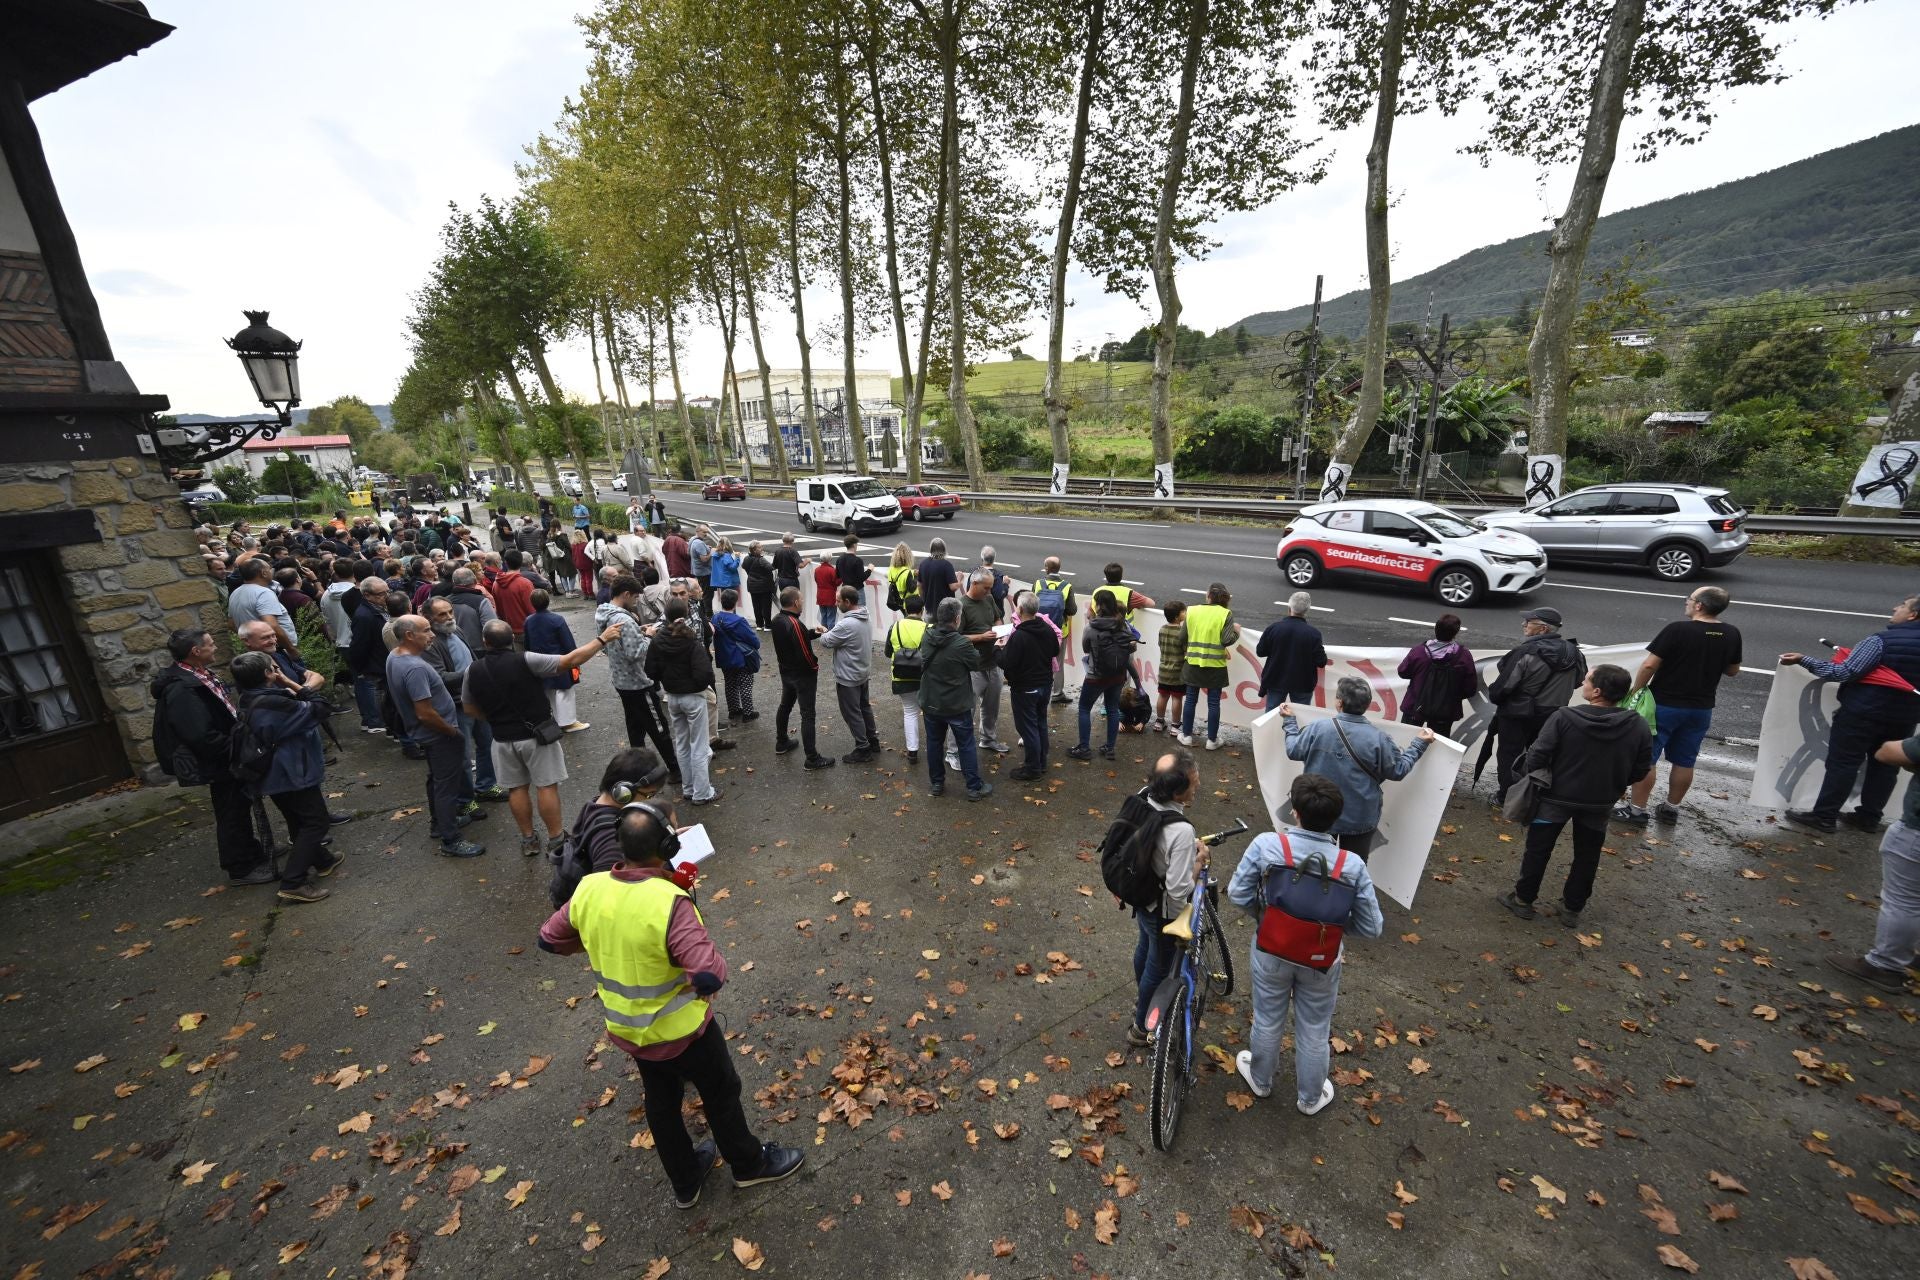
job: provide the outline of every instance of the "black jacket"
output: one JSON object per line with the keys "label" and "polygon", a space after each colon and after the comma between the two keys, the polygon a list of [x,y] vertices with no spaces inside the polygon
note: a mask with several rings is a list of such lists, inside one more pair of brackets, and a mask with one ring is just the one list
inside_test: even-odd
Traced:
{"label": "black jacket", "polygon": [[1496,706],[1498,716],[1521,718],[1544,717],[1565,706],[1584,679],[1587,667],[1577,641],[1554,632],[1528,638],[1500,658],[1495,678],[1488,688],[1488,699]]}
{"label": "black jacket", "polygon": [[774,571],[771,562],[762,554],[750,553],[741,562],[750,595],[769,595],[775,590]]}
{"label": "black jacket", "polygon": [[817,676],[819,668],[819,659],[810,630],[797,614],[782,610],[770,621],[778,667],[781,675],[795,677]]}
{"label": "black jacket", "polygon": [[1008,688],[1018,691],[1027,691],[1044,688],[1050,689],[1052,684],[1052,662],[1059,653],[1059,640],[1050,624],[1038,616],[1018,623],[1001,650],[999,661]]}
{"label": "black jacket", "polygon": [[868,573],[867,567],[859,555],[853,552],[843,552],[835,559],[835,570],[841,584],[851,586],[863,594]]}
{"label": "black jacket", "polygon": [[383,676],[387,651],[383,636],[384,627],[391,620],[389,616],[363,600],[352,616],[348,663],[351,673],[356,676]]}
{"label": "black jacket", "polygon": [[1584,812],[1609,812],[1629,786],[1643,777],[1652,766],[1652,739],[1643,717],[1622,707],[1586,705],[1561,708],[1550,716],[1521,761],[1522,773],[1545,767],[1554,777],[1545,800],[1566,809]]}
{"label": "black jacket", "polygon": [[155,675],[148,686],[155,701],[154,744],[161,769],[172,775],[174,754],[182,747],[189,749],[200,763],[202,773],[211,779],[226,779],[234,715],[194,676],[177,665],[169,665]]}
{"label": "black jacket", "polygon": [[671,694],[681,695],[698,693],[712,685],[713,670],[710,656],[691,626],[673,624],[663,628],[653,639],[643,666],[647,675]]}
{"label": "black jacket", "polygon": [[777,582],[781,585],[798,585],[801,577],[801,556],[796,549],[783,546],[774,552],[771,563],[773,572]]}
{"label": "black jacket", "polygon": [[1264,659],[1259,692],[1263,693],[1296,694],[1311,690],[1318,684],[1319,670],[1328,664],[1321,633],[1303,618],[1290,615],[1268,626],[1257,642],[1256,655]]}

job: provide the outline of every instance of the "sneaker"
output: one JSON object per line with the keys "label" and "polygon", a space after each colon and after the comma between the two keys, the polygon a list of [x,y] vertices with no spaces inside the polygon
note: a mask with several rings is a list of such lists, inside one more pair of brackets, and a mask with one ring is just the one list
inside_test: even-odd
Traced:
{"label": "sneaker", "polygon": [[486,852],[485,846],[467,840],[457,840],[450,842],[443,842],[438,850],[442,856],[457,858],[470,858],[480,856]]}
{"label": "sneaker", "polygon": [[1535,918],[1535,909],[1532,904],[1519,899],[1512,889],[1496,896],[1496,901],[1521,920],[1531,920]]}
{"label": "sneaker", "polygon": [[1826,833],[1836,832],[1838,824],[1835,819],[1822,817],[1809,811],[1787,809],[1784,816],[1786,820],[1799,826]]}
{"label": "sneaker", "polygon": [[1563,900],[1557,907],[1556,914],[1559,921],[1562,925],[1570,929],[1578,929],[1583,912],[1566,907]]}
{"label": "sneaker", "polygon": [[[1271,1095],[1271,1087],[1261,1088],[1253,1079],[1251,1062],[1252,1054],[1250,1050],[1242,1050],[1236,1055],[1235,1064],[1238,1072],[1254,1095],[1259,1098],[1265,1098]],[[1331,1088],[1331,1081],[1327,1083]]]}
{"label": "sneaker", "polygon": [[1903,992],[1907,984],[1906,972],[1902,970],[1885,968],[1871,963],[1863,957],[1839,953],[1827,955],[1824,959],[1828,966],[1846,975],[1860,979],[1884,991],[1897,994]]}
{"label": "sneaker", "polygon": [[1330,1079],[1324,1082],[1319,1102],[1310,1105],[1296,1102],[1297,1109],[1304,1115],[1311,1116],[1317,1114],[1328,1106],[1335,1097],[1335,1086]]}
{"label": "sneaker", "polygon": [[1070,758],[1081,761],[1090,761],[1092,754],[1088,746],[1077,745],[1068,749],[1067,754]]}
{"label": "sneaker", "polygon": [[699,1169],[699,1174],[690,1192],[675,1191],[675,1208],[681,1210],[691,1210],[698,1204],[706,1178],[718,1162],[718,1152],[716,1144],[711,1140],[705,1140],[696,1146],[693,1153]]}
{"label": "sneaker", "polygon": [[1220,749],[1221,745],[1220,741],[1216,738],[1208,738],[1205,743],[1205,749],[1208,751],[1216,751]]}
{"label": "sneaker", "polygon": [[1115,751],[1113,747],[1103,745],[1099,750],[1099,754],[1103,760],[1112,761],[1115,759]]}
{"label": "sneaker", "polygon": [[367,726],[363,725],[360,730],[365,734],[374,735],[385,735],[387,731],[384,727]]}
{"label": "sneaker", "polygon": [[340,825],[348,823],[354,820],[355,815],[351,813],[336,813],[330,812],[328,816],[330,825]]}
{"label": "sneaker", "polygon": [[1009,780],[1021,782],[1033,781],[1042,775],[1037,771],[1022,768],[1018,768],[1011,771],[1007,776]]}
{"label": "sneaker", "polygon": [[334,855],[331,861],[323,866],[316,865],[314,869],[316,875],[323,877],[330,876],[340,865],[345,859],[345,853]]}
{"label": "sneaker", "polygon": [[751,722],[761,718],[761,713],[756,710],[747,710],[741,714],[740,718],[748,722]]}
{"label": "sneaker", "polygon": [[1130,1024],[1126,1033],[1126,1041],[1131,1046],[1141,1048],[1150,1046],[1152,1042],[1152,1034],[1138,1025]]}
{"label": "sneaker", "polygon": [[977,801],[985,799],[993,793],[994,789],[992,784],[983,782],[979,789],[968,789],[967,796],[968,801]]}
{"label": "sneaker", "polygon": [[1051,703],[1055,705],[1070,705],[1073,700],[1063,692],[1055,695],[1051,698]]}
{"label": "sneaker", "polygon": [[543,852],[543,844],[537,835],[529,834],[520,836],[520,845],[521,853],[526,857],[533,857]]}
{"label": "sneaker", "polygon": [[277,893],[278,900],[295,903],[315,903],[327,899],[331,892],[326,888],[308,884],[303,884],[293,888],[283,887]]}
{"label": "sneaker", "polygon": [[1194,744],[1194,739],[1190,734],[1183,732],[1176,732],[1174,736],[1180,745],[1191,748]]}
{"label": "sneaker", "polygon": [[741,1178],[736,1171],[734,1182],[735,1188],[744,1188],[782,1180],[797,1171],[804,1162],[804,1152],[796,1148],[786,1147],[766,1142],[763,1146],[763,1157],[759,1170],[751,1177]]}
{"label": "sneaker", "polygon": [[800,744],[796,740],[786,737],[780,737],[774,745],[775,754],[786,754],[798,748]]}
{"label": "sneaker", "polygon": [[1676,823],[1680,818],[1681,814],[1680,810],[1676,805],[1666,802],[1661,802],[1653,808],[1653,817],[1655,821],[1665,824]]}
{"label": "sneaker", "polygon": [[1621,802],[1612,809],[1610,818],[1614,821],[1634,825],[1646,825],[1652,820],[1648,810],[1639,808],[1627,802]]}
{"label": "sneaker", "polygon": [[264,885],[278,882],[280,878],[270,864],[263,862],[242,876],[229,877],[228,884],[235,887]]}
{"label": "sneaker", "polygon": [[722,799],[722,794],[716,789],[712,794],[704,798],[692,798],[687,802],[696,807],[700,807],[718,804]]}
{"label": "sneaker", "polygon": [[488,812],[476,803],[467,806],[457,812],[455,820],[456,827],[463,828],[488,817]]}
{"label": "sneaker", "polygon": [[815,755],[807,758],[805,762],[805,769],[816,770],[834,767],[837,762],[831,757],[823,755]]}
{"label": "sneaker", "polygon": [[963,768],[957,753],[949,752],[943,756],[944,765],[948,770],[959,771]]}
{"label": "sneaker", "polygon": [[487,802],[496,802],[508,800],[508,792],[496,785],[482,789],[476,790],[474,794],[477,800]]}
{"label": "sneaker", "polygon": [[1167,723],[1164,718],[1157,717],[1152,720],[1152,730],[1155,732],[1165,732],[1168,728]]}
{"label": "sneaker", "polygon": [[841,757],[841,762],[851,764],[862,764],[870,762],[875,758],[874,752],[868,748],[856,748],[855,750],[846,754]]}
{"label": "sneaker", "polygon": [[731,712],[729,720],[723,720],[712,726],[716,733],[723,733],[733,728],[731,717]]}
{"label": "sneaker", "polygon": [[911,765],[917,765],[919,758],[919,753],[917,749],[909,749],[906,753],[907,762]]}
{"label": "sneaker", "polygon": [[413,760],[424,760],[428,757],[425,747],[412,743],[402,743],[403,757]]}
{"label": "sneaker", "polygon": [[932,783],[929,787],[929,795],[936,798],[943,796],[945,793],[944,783]]}
{"label": "sneaker", "polygon": [[999,755],[1005,755],[1009,753],[1011,749],[1009,744],[997,741],[983,744],[984,749]]}
{"label": "sneaker", "polygon": [[588,730],[591,726],[589,722],[577,721],[563,727],[565,733],[578,733]]}
{"label": "sneaker", "polygon": [[729,739],[717,738],[712,740],[710,744],[711,750],[717,752],[737,749],[738,744]]}

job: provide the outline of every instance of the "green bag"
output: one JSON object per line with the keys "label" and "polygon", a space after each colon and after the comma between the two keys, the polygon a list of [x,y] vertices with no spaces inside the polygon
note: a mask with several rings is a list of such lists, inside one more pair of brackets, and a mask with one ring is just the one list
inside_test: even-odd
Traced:
{"label": "green bag", "polygon": [[1645,722],[1650,733],[1657,731],[1657,708],[1649,687],[1643,687],[1630,695],[1622,705],[1627,709],[1639,715]]}

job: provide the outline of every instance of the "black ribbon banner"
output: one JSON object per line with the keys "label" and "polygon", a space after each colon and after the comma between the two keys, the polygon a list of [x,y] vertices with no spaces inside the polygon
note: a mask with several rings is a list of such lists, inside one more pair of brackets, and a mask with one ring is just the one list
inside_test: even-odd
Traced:
{"label": "black ribbon banner", "polygon": [[1336,464],[1328,468],[1323,479],[1323,485],[1319,497],[1322,502],[1340,502],[1345,500],[1349,471],[1344,467]]}
{"label": "black ribbon banner", "polygon": [[1536,497],[1549,502],[1557,497],[1557,469],[1552,459],[1543,457],[1534,460],[1529,467],[1529,486],[1524,495],[1523,503],[1531,503]]}
{"label": "black ribbon banner", "polygon": [[1883,489],[1892,488],[1902,506],[1907,503],[1911,488],[1909,479],[1920,466],[1920,454],[1909,448],[1902,447],[1889,450],[1878,458],[1880,477],[1855,488],[1856,495],[1863,499]]}
{"label": "black ribbon banner", "polygon": [[1155,472],[1155,488],[1154,497],[1172,497],[1169,485],[1170,475],[1169,471],[1156,467]]}

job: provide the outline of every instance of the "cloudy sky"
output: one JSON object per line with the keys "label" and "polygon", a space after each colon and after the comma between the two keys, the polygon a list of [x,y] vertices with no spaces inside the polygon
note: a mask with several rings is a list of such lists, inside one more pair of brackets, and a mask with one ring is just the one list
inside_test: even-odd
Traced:
{"label": "cloudy sky", "polygon": [[[447,205],[510,192],[521,147],[551,123],[582,75],[583,45],[567,4],[554,0],[243,5],[239,0],[147,0],[154,16],[179,28],[157,47],[39,102],[33,110],[118,354],[143,390],[168,394],[179,411],[238,413],[255,409],[243,373],[219,340],[243,327],[242,308],[271,307],[274,324],[306,342],[301,365],[307,404],[348,393],[385,402],[407,362],[404,323],[411,295],[433,260]],[[1905,60],[1920,43],[1920,4],[1877,0],[1789,30],[1785,61],[1793,79],[1722,102],[1715,130],[1703,144],[1616,169],[1607,195],[1609,212],[1711,185],[1920,121],[1920,83]],[[1365,284],[1359,204],[1364,186],[1364,130],[1328,140],[1335,160],[1326,182],[1216,228],[1222,249],[1181,272],[1186,324],[1213,330],[1251,312],[1308,301],[1315,272],[1326,274],[1328,296]],[[1474,133],[1474,121],[1413,118],[1397,128],[1393,162],[1395,275],[1414,275],[1482,244],[1540,229],[1565,200],[1566,176],[1507,161],[1485,169],[1455,153]],[[1080,277],[1067,330],[1070,351],[1133,332],[1145,313]],[[722,357],[716,330],[688,330],[688,392],[718,390]],[[555,362],[569,391],[591,400],[593,374],[583,346]],[[774,364],[797,362],[788,323],[766,323]],[[863,351],[863,365],[890,366],[884,333]],[[809,299],[810,320],[830,319],[836,305],[825,292]],[[1029,350],[1042,351],[1043,316],[1035,315]]]}

